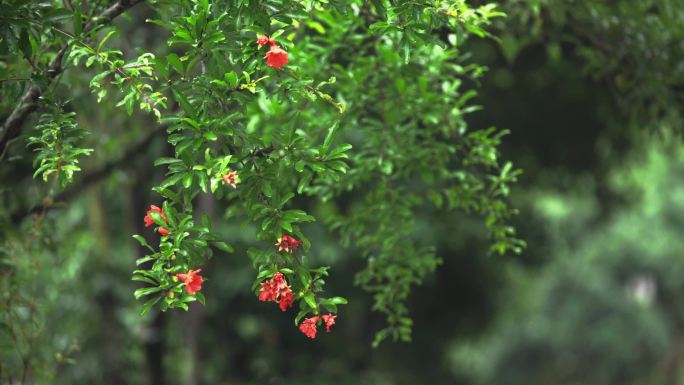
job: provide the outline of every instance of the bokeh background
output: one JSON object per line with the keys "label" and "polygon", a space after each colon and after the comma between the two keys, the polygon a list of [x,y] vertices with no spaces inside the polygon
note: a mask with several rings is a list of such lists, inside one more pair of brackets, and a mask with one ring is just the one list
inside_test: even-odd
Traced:
{"label": "bokeh background", "polygon": [[[444,263],[410,296],[409,307],[415,324],[412,343],[386,342],[372,349],[373,334],[384,326],[384,317],[371,311],[372,298],[354,285],[354,274],[365,265],[354,248],[342,249],[334,236],[316,223],[307,228],[317,261],[334,266],[327,288],[348,298],[350,304],[342,309],[333,333],[323,333],[314,341],[305,338],[276,307],[260,304],[249,290],[254,272],[244,252],[254,239],[252,225],[220,220],[225,209],[212,201],[200,201],[200,209],[215,217],[216,230],[236,247],[236,254],[217,256],[208,263],[213,273],[205,286],[207,306],[191,306],[191,312],[155,313],[140,319],[129,275],[140,252],[130,233],[146,233],[140,214],[154,198],[149,189],[164,176],[151,163],[169,150],[159,136],[105,178],[77,182],[70,206],[41,220],[54,222],[56,232],[46,239],[30,220],[13,230],[25,233],[25,243],[4,255],[24,253],[25,258],[3,259],[0,263],[22,266],[21,289],[0,282],[0,289],[28,301],[21,312],[3,315],[2,323],[22,323],[35,358],[44,381],[62,384],[372,384],[611,385],[684,383],[684,147],[681,139],[684,95],[684,3],[676,0],[513,0],[500,3],[508,16],[498,21],[491,33],[498,38],[467,41],[472,61],[489,67],[487,75],[475,82],[482,111],[470,115],[468,122],[474,128],[494,126],[510,130],[502,153],[525,171],[513,191],[512,204],[521,211],[513,223],[529,246],[520,256],[490,256],[483,221],[462,213],[425,212],[418,221],[428,224],[420,235],[435,245]],[[106,155],[119,155],[118,138],[107,127],[126,126],[130,135],[139,136],[156,125],[148,116],[129,118],[119,110],[96,104],[87,86],[88,73],[70,72],[74,102],[82,106],[84,125],[93,127]],[[148,12],[142,8],[116,24],[135,33],[121,36],[120,45],[152,47],[165,44],[157,29],[138,26]],[[5,367],[21,364],[9,338],[0,339],[0,363]],[[314,214],[346,203],[342,199],[324,204],[303,200],[297,204]],[[29,195],[32,186],[18,184],[0,189],[25,189]]]}

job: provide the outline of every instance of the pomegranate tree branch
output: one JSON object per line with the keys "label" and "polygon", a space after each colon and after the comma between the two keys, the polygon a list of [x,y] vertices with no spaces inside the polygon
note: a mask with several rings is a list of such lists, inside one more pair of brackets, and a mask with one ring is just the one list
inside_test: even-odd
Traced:
{"label": "pomegranate tree branch", "polygon": [[[11,113],[0,126],[0,153],[3,153],[9,141],[18,136],[25,121],[29,115],[37,109],[37,101],[43,93],[45,88],[33,83],[27,90],[19,100]],[[84,33],[88,33],[98,26],[104,24],[108,23],[135,5],[145,0],[118,0],[85,25]],[[66,44],[57,53],[45,70],[46,81],[48,86],[64,71],[63,60],[71,44]]]}
{"label": "pomegranate tree branch", "polygon": [[91,186],[102,180],[116,170],[119,170],[126,166],[133,166],[132,160],[140,155],[145,154],[147,149],[156,137],[164,131],[166,127],[160,125],[150,132],[141,140],[126,150],[124,154],[118,158],[105,163],[98,168],[84,172],[81,178],[69,188],[58,194],[48,202],[44,202],[31,208],[20,209],[11,213],[11,222],[18,226],[24,218],[33,214],[40,214],[54,208],[63,207],[65,202],[74,198]]}

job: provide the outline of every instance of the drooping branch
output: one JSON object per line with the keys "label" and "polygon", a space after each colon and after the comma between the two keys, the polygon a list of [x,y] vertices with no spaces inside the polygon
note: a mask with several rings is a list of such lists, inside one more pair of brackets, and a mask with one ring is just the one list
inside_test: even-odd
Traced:
{"label": "drooping branch", "polygon": [[[0,153],[2,153],[10,140],[18,136],[25,121],[28,116],[38,108],[36,103],[45,90],[45,88],[35,84],[30,86],[17,103],[14,109],[0,127]],[[145,0],[118,0],[91,21],[87,23],[84,29],[84,33],[90,32],[97,26],[111,22],[115,18],[137,4]],[[58,75],[64,71],[63,62],[64,57],[70,47],[70,43],[61,48],[53,59],[48,65],[45,73],[47,85],[50,85]]]}
{"label": "drooping branch", "polygon": [[21,209],[11,213],[11,222],[18,226],[22,220],[29,215],[41,213],[54,208],[63,207],[66,202],[74,198],[89,187],[107,177],[114,171],[131,162],[131,160],[140,155],[146,153],[146,150],[156,136],[164,131],[164,126],[158,126],[155,130],[148,133],[146,137],[136,144],[132,146],[119,158],[112,160],[93,170],[84,173],[80,179],[70,187],[58,194],[48,202],[44,202],[31,208],[25,209]]}

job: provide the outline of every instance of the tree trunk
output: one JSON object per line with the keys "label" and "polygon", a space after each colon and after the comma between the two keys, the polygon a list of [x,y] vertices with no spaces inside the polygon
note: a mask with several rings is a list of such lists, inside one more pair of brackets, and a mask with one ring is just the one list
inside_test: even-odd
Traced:
{"label": "tree trunk", "polygon": [[[189,376],[186,380],[186,385],[199,385],[202,383],[201,378],[201,366],[202,358],[199,340],[200,333],[205,314],[205,307],[196,302],[190,305],[190,311],[184,319],[185,326],[185,345],[190,350],[191,364],[191,368]],[[198,198],[198,203],[197,207],[198,219],[205,213],[211,218],[212,214],[215,210],[215,201],[212,195],[208,194],[201,194]],[[209,268],[209,263],[205,266]]]}
{"label": "tree trunk", "polygon": [[[105,285],[96,295],[96,299],[99,310],[100,320],[98,324],[100,335],[98,339],[102,344],[101,362],[103,381],[104,385],[123,385],[127,383],[124,378],[121,341],[121,325],[118,321],[116,314],[120,304],[111,285]],[[95,266],[104,266],[105,271],[94,271],[92,277],[101,277],[108,274],[112,267],[106,260],[111,256],[107,253],[110,248],[109,229],[107,225],[106,214],[103,210],[106,205],[103,198],[100,186],[96,186],[90,190],[90,204],[89,215],[90,225],[95,235],[96,245]]]}

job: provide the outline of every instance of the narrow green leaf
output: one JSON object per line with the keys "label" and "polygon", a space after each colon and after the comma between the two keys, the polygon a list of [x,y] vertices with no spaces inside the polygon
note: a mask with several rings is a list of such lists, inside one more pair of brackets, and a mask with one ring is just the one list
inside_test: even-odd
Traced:
{"label": "narrow green leaf", "polygon": [[232,253],[234,252],[234,248],[230,245],[224,242],[220,241],[218,242],[214,242],[213,245],[217,248],[223,251],[228,253]]}
{"label": "narrow green leaf", "polygon": [[184,75],[184,68],[182,63],[179,58],[175,53],[172,53],[166,56],[168,62],[172,67],[177,72],[182,75]]}
{"label": "narrow green leaf", "polygon": [[143,288],[137,289],[134,293],[135,298],[138,299],[144,296],[146,296],[160,291],[163,289],[160,287],[149,287],[147,288]]}
{"label": "narrow green leaf", "polygon": [[109,38],[110,38],[117,33],[118,33],[117,30],[110,30],[100,42],[98,45],[97,50],[98,52],[102,50],[102,48]]}
{"label": "narrow green leaf", "polygon": [[50,22],[56,22],[72,17],[72,12],[65,8],[55,8],[47,12],[43,18],[43,21]]}
{"label": "narrow green leaf", "polygon": [[333,140],[337,129],[338,127],[338,122],[335,122],[328,130],[326,137],[325,137],[323,145],[324,153],[326,152]]}
{"label": "narrow green leaf", "polygon": [[304,300],[311,309],[317,309],[317,304],[314,295],[311,293],[309,293],[304,296]]}
{"label": "narrow green leaf", "polygon": [[348,302],[346,298],[340,297],[333,297],[328,300],[331,304],[339,305],[342,304],[347,304]]}
{"label": "narrow green leaf", "polygon": [[32,47],[30,42],[29,35],[27,29],[22,29],[20,34],[19,45],[20,48],[22,52],[27,60],[32,60]]}
{"label": "narrow green leaf", "polygon": [[175,98],[181,106],[184,111],[188,114],[193,117],[196,117],[197,115],[196,111],[192,105],[188,100],[182,93],[177,91],[174,89],[172,89]]}
{"label": "narrow green leaf", "polygon": [[153,306],[160,300],[161,300],[162,296],[156,296],[158,297],[149,300],[143,305],[140,312],[140,316],[143,316],[148,313]]}
{"label": "narrow green leaf", "polygon": [[82,31],[83,22],[82,19],[82,15],[80,7],[80,5],[77,5],[74,12],[73,17],[73,24],[74,34],[77,36],[81,35]]}

